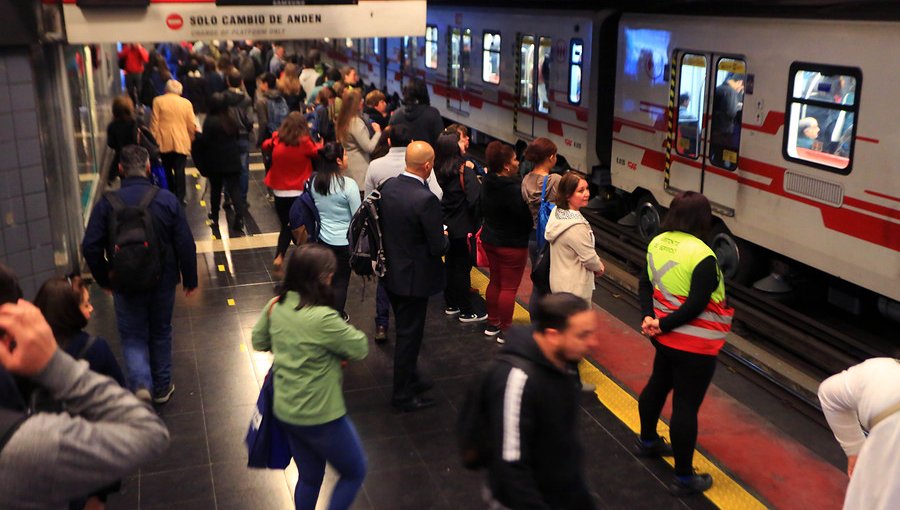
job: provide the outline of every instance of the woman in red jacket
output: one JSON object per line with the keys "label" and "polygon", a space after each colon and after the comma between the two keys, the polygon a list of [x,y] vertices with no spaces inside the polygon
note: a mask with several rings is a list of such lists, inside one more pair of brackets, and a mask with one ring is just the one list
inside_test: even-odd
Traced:
{"label": "woman in red jacket", "polygon": [[273,136],[262,144],[262,150],[272,152],[272,164],[264,181],[267,186],[272,189],[275,196],[275,208],[281,224],[281,229],[273,265],[276,271],[280,271],[286,251],[292,240],[289,219],[290,209],[294,201],[303,191],[304,186],[312,172],[312,158],[316,155],[318,147],[311,139],[305,116],[298,112],[293,112],[287,116]]}

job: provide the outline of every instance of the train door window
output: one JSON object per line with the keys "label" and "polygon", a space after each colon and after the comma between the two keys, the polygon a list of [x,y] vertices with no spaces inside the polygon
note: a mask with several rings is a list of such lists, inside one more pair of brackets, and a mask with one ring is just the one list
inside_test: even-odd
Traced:
{"label": "train door window", "polygon": [[467,83],[470,69],[472,41],[472,33],[471,29],[464,29],[462,35],[462,49],[460,59],[461,83],[460,87],[465,87],[466,83]]}
{"label": "train door window", "polygon": [[462,82],[461,75],[461,61],[462,39],[462,34],[460,28],[451,28],[450,35],[450,54],[449,65],[450,83],[452,87],[459,88]]}
{"label": "train door window", "polygon": [[713,95],[709,142],[709,160],[713,165],[732,171],[736,169],[738,165],[744,90],[744,80],[746,73],[746,63],[742,60],[724,57],[719,59],[716,67],[715,88]]}
{"label": "train door window", "polygon": [[579,39],[572,39],[570,43],[569,83],[568,99],[571,104],[579,104],[581,100],[582,74],[583,58],[583,40]]}
{"label": "train door window", "polygon": [[519,106],[523,108],[533,108],[534,102],[535,39],[532,35],[521,36],[519,47],[519,80],[518,84]]}
{"label": "train door window", "polygon": [[376,56],[380,55],[380,42],[379,38],[373,38],[371,39],[372,49],[372,53]]}
{"label": "train door window", "polygon": [[702,127],[702,114],[705,110],[705,106],[707,75],[707,59],[705,55],[691,54],[684,54],[682,58],[679,72],[680,82],[678,100],[678,107],[676,137],[676,150],[679,155],[694,159],[699,158]]}
{"label": "train door window", "polygon": [[549,113],[550,109],[550,100],[549,96],[550,90],[551,63],[552,49],[552,38],[542,37],[539,39],[538,60],[538,64],[537,111],[541,113]]}
{"label": "train door window", "polygon": [[415,64],[418,53],[418,41],[417,37],[403,36],[403,67],[404,71],[415,69]]}
{"label": "train door window", "polygon": [[823,169],[844,174],[850,173],[855,139],[855,130],[861,80],[861,71],[857,68],[846,68],[814,64],[794,63],[791,67],[788,99],[783,152],[786,159]]}
{"label": "train door window", "polygon": [[482,61],[483,67],[482,78],[484,82],[495,84],[500,84],[500,66],[501,34],[498,32],[486,32],[483,33],[483,57]]}
{"label": "train door window", "polygon": [[426,26],[425,49],[425,67],[432,69],[436,69],[438,65],[438,28],[432,25]]}

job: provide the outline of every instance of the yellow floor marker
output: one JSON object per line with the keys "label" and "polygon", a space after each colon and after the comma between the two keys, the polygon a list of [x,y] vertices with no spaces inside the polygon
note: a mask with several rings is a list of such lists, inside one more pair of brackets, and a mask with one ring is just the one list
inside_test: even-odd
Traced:
{"label": "yellow floor marker", "polygon": [[228,298],[227,301],[228,306],[235,306],[235,300],[232,298]]}
{"label": "yellow floor marker", "polygon": [[199,190],[202,188],[200,184],[198,182],[196,185],[195,183],[195,187],[198,191]]}
{"label": "yellow floor marker", "polygon": [[201,207],[205,207],[206,205],[206,204],[205,200],[200,200],[200,203]]}
{"label": "yellow floor marker", "polygon": [[[640,423],[637,400],[587,360],[582,360],[579,366],[581,379],[596,386],[596,394],[600,402],[623,423],[636,434],[640,431]],[[694,466],[698,472],[709,473],[715,482],[712,487],[703,495],[719,508],[725,510],[749,510],[766,509],[766,506],[701,453],[695,451]],[[473,268],[471,275],[472,285],[483,297],[489,281],[488,277],[477,268]],[[530,322],[530,316],[526,309],[516,302],[513,322]],[[669,426],[660,420],[657,424],[658,434],[669,440]],[[663,459],[669,464],[674,466],[674,461],[670,456]]]}
{"label": "yellow floor marker", "polygon": [[225,270],[225,265],[223,264],[219,264],[217,267],[219,272],[224,272]]}
{"label": "yellow floor marker", "polygon": [[239,348],[240,352],[245,353],[247,352],[247,348],[245,344],[242,342],[239,346]]}

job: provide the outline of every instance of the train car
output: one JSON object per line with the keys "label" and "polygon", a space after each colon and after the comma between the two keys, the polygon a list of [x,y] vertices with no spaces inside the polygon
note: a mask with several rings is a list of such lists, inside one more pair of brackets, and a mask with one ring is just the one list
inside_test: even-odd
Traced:
{"label": "train car", "polygon": [[[898,112],[892,89],[900,77],[895,66],[885,64],[883,49],[900,44],[900,24],[850,21],[624,15],[619,25],[618,53],[611,165],[612,185],[639,196],[639,226],[649,235],[658,221],[658,205],[666,206],[678,190],[696,190],[709,197],[720,220],[713,246],[730,277],[743,277],[751,268],[742,253],[759,246],[896,301],[900,299],[900,172],[893,162],[900,158]],[[831,289],[833,301],[840,301],[839,291]]]}

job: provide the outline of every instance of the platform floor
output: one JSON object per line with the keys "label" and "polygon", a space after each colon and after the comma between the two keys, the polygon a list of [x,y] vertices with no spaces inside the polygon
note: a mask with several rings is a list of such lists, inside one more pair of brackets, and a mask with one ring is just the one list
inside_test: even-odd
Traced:
{"label": "platform floor", "polygon": [[[249,230],[257,235],[224,243],[211,241],[202,200],[203,180],[188,176],[189,202],[187,211],[198,246],[199,292],[189,300],[179,293],[174,320],[174,398],[158,410],[171,432],[172,444],[164,456],[123,482],[122,492],[110,499],[108,509],[293,509],[292,494],[297,475],[293,466],[284,472],[246,469],[246,453],[243,441],[261,381],[271,362],[270,355],[252,352],[249,332],[275,288],[270,271],[274,240],[276,215],[262,194],[262,172],[253,171]],[[389,399],[392,368],[392,342],[380,347],[371,342],[369,357],[346,367],[344,385],[349,415],[359,431],[369,462],[369,473],[353,508],[386,510],[419,509],[479,509],[484,474],[463,470],[455,450],[455,417],[468,386],[497,350],[497,344],[483,336],[478,325],[464,325],[444,315],[441,297],[431,298],[419,367],[438,382],[431,393],[439,404],[420,413],[392,414]],[[661,460],[636,459],[629,451],[634,435],[619,404],[602,403],[596,394],[582,395],[579,431],[586,453],[586,473],[599,508],[644,509],[740,507],[732,501],[714,503],[702,495],[678,500],[666,491],[672,468]],[[374,332],[374,285],[353,277],[347,306],[352,323],[371,336]],[[805,424],[783,433],[784,441],[809,442],[812,434],[821,452],[807,452],[820,460],[815,467],[837,481],[839,457],[826,444],[828,433]],[[119,348],[111,297],[94,288],[95,318],[90,328]],[[773,414],[783,414],[782,409],[722,369],[715,377],[716,390],[740,400],[742,393],[753,394],[753,408],[774,409]],[[615,386],[626,406],[637,390],[627,384],[640,373],[621,372],[597,365],[594,375],[625,383]],[[737,479],[734,486],[745,489],[757,505],[798,509],[804,497],[775,501],[760,494],[767,492]],[[755,454],[744,450],[739,431],[729,434],[738,458]],[[711,461],[731,475],[740,465],[726,465],[711,457]],[[820,508],[840,508],[839,497],[830,504]],[[780,416],[784,423],[796,422],[791,416]]]}

